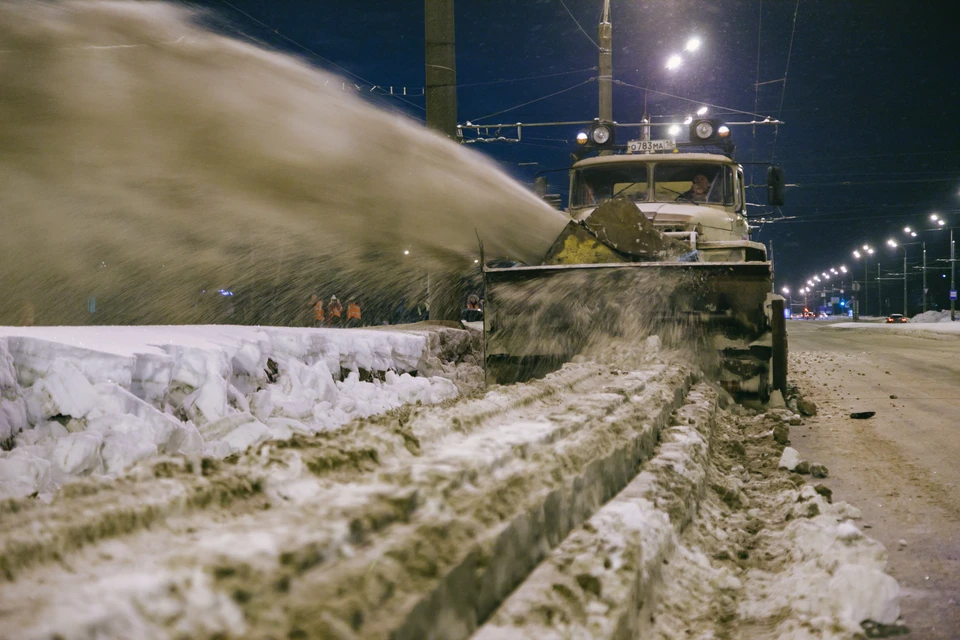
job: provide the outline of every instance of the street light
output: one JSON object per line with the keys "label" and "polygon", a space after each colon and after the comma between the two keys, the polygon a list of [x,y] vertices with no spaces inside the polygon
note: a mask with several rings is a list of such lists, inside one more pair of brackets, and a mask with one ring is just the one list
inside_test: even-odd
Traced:
{"label": "street light", "polygon": [[682,57],[678,54],[673,54],[667,59],[666,66],[667,69],[672,71],[680,67],[683,61]]}
{"label": "street light", "polygon": [[694,52],[698,50],[701,45],[701,41],[699,37],[695,36],[691,36],[686,43],[685,50],[690,52]]}
{"label": "street light", "polygon": [[[908,296],[907,273],[907,256],[906,245],[901,247],[893,238],[887,240],[887,244],[894,249],[901,248],[903,251],[903,299],[904,309],[903,313],[904,317],[909,317],[908,308]],[[905,229],[909,230],[909,226]]]}
{"label": "street light", "polygon": [[[863,258],[864,262],[864,268],[865,276],[863,289],[864,291],[864,313],[868,312],[869,295],[868,280],[868,266],[867,255],[873,255],[875,250],[866,244],[862,246],[863,253],[858,250],[853,250],[853,256],[857,259]],[[859,299],[855,298],[854,317],[855,322],[859,319]]]}
{"label": "street light", "polygon": [[[951,279],[950,289],[951,295],[950,303],[951,315],[951,321],[955,321],[956,317],[956,301],[953,297],[953,293],[956,291],[955,276],[955,266],[956,262],[955,253],[955,246],[953,234],[954,227],[950,226],[950,257]],[[936,214],[931,214],[931,220],[935,221],[940,228],[944,228],[947,222]]]}
{"label": "street light", "polygon": [[707,114],[708,112],[708,107],[704,106],[701,106],[697,111],[697,115],[698,115],[702,116]]}

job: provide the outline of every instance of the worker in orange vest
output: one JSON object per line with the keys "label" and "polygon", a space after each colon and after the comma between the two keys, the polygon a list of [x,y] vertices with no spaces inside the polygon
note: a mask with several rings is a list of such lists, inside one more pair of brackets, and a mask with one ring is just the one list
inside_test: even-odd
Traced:
{"label": "worker in orange vest", "polygon": [[334,294],[326,306],[326,321],[329,326],[342,326],[342,314],[343,308],[341,303]]}
{"label": "worker in orange vest", "polygon": [[323,301],[315,294],[310,297],[314,323],[318,326],[322,326],[325,318]]}
{"label": "worker in orange vest", "polygon": [[348,327],[355,327],[360,325],[361,321],[361,310],[359,305],[355,299],[350,299],[347,307],[346,318]]}

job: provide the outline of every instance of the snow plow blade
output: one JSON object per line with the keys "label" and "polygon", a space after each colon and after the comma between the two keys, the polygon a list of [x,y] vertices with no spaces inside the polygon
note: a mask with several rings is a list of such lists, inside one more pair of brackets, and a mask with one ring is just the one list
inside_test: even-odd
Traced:
{"label": "snow plow blade", "polygon": [[544,376],[578,355],[616,345],[617,349],[629,348],[656,334],[667,347],[693,346],[721,356],[718,377],[731,391],[753,393],[765,397],[769,384],[769,364],[773,347],[770,331],[771,266],[769,262],[642,262],[485,268],[485,368],[487,384],[506,384]]}

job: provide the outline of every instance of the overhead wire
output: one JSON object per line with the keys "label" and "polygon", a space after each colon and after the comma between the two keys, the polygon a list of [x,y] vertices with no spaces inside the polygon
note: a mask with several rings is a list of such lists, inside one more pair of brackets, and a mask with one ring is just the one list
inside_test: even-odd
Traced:
{"label": "overhead wire", "polygon": [[470,119],[470,122],[474,122],[512,111],[537,102],[571,91],[586,84],[596,81],[596,77],[591,77],[575,85],[529,101],[510,107],[506,109],[475,118]]}
{"label": "overhead wire", "polygon": [[[321,55],[291,38],[279,32],[279,29],[274,28],[246,12],[240,9],[226,0],[220,0],[221,3],[227,6],[261,26],[269,30],[284,40],[330,65],[357,79],[369,84],[373,84],[372,82]],[[415,103],[400,96],[393,95],[393,97],[414,107],[422,111],[426,109]]]}
{"label": "overhead wire", "polygon": [[[785,92],[795,34],[799,8],[800,0],[796,0],[795,10],[793,18],[793,22],[784,73],[782,80],[781,91],[781,95],[777,118],[779,120],[782,115],[783,106],[785,97]],[[778,139],[779,125],[775,127],[771,159],[776,159],[776,148]]]}
{"label": "overhead wire", "polygon": [[590,41],[598,50],[600,50],[600,46],[586,31],[580,24],[565,3],[564,0],[559,0],[560,3],[577,26],[580,30]]}
{"label": "overhead wire", "polygon": [[721,109],[736,113],[758,118],[763,118],[768,117],[761,114],[710,103],[700,100],[693,99],[677,95],[651,89],[638,85],[631,84],[621,80],[613,80],[614,84],[616,84],[676,99],[716,109]]}
{"label": "overhead wire", "polygon": [[[763,0],[760,0],[759,7],[758,33],[757,44],[757,52],[755,76],[755,93],[754,110],[756,113],[759,109],[759,81],[761,53],[762,31]],[[756,126],[752,126],[752,133],[751,162],[755,161],[756,143]],[[751,182],[752,180],[753,169],[751,166]]]}
{"label": "overhead wire", "polygon": [[583,73],[589,71],[598,71],[598,66],[591,67],[577,70],[530,76],[517,78],[461,84],[456,85],[457,88],[461,88],[518,82],[566,75],[570,75],[578,73]]}
{"label": "overhead wire", "polygon": [[958,177],[950,177],[948,178],[924,178],[897,180],[859,181],[818,182],[810,183],[796,183],[789,185],[797,188],[810,187],[815,186],[820,187],[874,185],[921,183],[944,182],[956,182]]}

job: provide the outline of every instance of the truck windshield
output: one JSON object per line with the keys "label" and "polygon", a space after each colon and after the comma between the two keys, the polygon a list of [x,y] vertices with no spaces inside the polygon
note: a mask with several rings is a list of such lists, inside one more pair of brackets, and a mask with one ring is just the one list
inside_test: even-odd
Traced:
{"label": "truck windshield", "polygon": [[734,181],[732,168],[724,165],[704,164],[658,163],[654,170],[654,186],[653,200],[660,202],[703,202],[730,205],[734,205]]}
{"label": "truck windshield", "polygon": [[628,164],[621,163],[614,165],[588,167],[575,171],[570,200],[571,208],[594,206],[617,195],[623,195],[635,201],[647,201],[649,189],[648,179],[649,172],[646,164]]}

